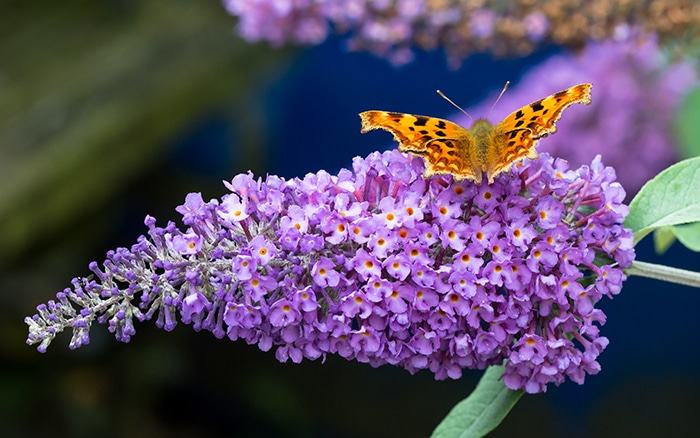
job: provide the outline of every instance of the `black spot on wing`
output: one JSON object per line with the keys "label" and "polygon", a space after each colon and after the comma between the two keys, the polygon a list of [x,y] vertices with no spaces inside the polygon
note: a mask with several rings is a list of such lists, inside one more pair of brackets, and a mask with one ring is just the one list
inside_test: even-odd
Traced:
{"label": "black spot on wing", "polygon": [[524,121],[522,120],[518,120],[518,121],[515,125],[516,128],[518,128],[524,124]]}
{"label": "black spot on wing", "polygon": [[418,116],[417,115],[416,120],[414,123],[415,126],[426,126],[427,122],[428,122],[429,118],[424,116]]}
{"label": "black spot on wing", "polygon": [[399,119],[403,117],[403,113],[391,112],[386,113],[391,117],[395,118],[399,118]]}
{"label": "black spot on wing", "polygon": [[441,137],[445,137],[446,135],[446,133],[442,131],[437,131],[436,130],[435,135]]}
{"label": "black spot on wing", "polygon": [[446,129],[447,126],[446,125],[445,121],[441,120],[440,120],[436,125],[437,128],[443,130],[441,129]]}
{"label": "black spot on wing", "polygon": [[523,114],[522,110],[518,110],[515,115],[516,119],[519,119],[523,117],[524,113]]}
{"label": "black spot on wing", "polygon": [[543,101],[539,100],[530,104],[531,109],[536,112],[538,112],[544,109],[544,106],[540,103]]}
{"label": "black spot on wing", "polygon": [[562,90],[562,91],[555,93],[553,96],[559,100],[568,94],[568,90]]}

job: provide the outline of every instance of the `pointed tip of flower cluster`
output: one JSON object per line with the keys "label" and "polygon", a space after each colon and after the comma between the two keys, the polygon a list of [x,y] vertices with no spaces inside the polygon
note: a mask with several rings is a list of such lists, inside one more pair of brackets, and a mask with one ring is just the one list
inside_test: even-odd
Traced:
{"label": "pointed tip of flower cluster", "polygon": [[232,340],[242,339],[266,351],[273,348],[279,361],[315,359],[334,354],[374,365],[393,364],[413,372],[429,368],[438,379],[461,377],[462,370],[506,363],[505,382],[508,387],[537,393],[568,378],[577,382],[601,369],[595,359],[609,341],[598,334],[606,316],[595,306],[602,297],[617,294],[634,257],[632,233],[622,225],[628,208],[621,203],[625,195],[611,168],[604,167],[598,158],[575,172],[563,161],[546,156],[514,166],[510,174],[500,176],[493,185],[451,182],[451,177],[422,178],[423,162],[394,150],[354,159],[353,171],[342,170],[335,176],[323,171],[292,181],[272,176],[263,181],[245,173],[224,184],[231,192],[219,200],[204,202],[200,194],[190,194],[178,209],[188,228],[183,232],[170,223],[161,229],[150,216],[145,222],[150,231],[133,246],[110,252],[102,267],[91,263],[94,276],[74,279],[73,289],[66,289],[29,319],[29,342],[43,351],[58,332],[70,327],[74,333],[71,348],[86,344],[91,321],[106,323],[118,339],[127,342],[134,333],[133,317],[141,321],[156,318],[156,325],[170,331],[180,321]]}

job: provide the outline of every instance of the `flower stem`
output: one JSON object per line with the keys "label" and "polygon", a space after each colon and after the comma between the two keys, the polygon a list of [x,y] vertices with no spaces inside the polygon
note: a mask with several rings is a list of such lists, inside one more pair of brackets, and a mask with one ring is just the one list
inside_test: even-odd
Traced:
{"label": "flower stem", "polygon": [[700,273],[656,264],[639,261],[635,261],[631,267],[625,271],[628,276],[635,275],[695,287],[700,287]]}

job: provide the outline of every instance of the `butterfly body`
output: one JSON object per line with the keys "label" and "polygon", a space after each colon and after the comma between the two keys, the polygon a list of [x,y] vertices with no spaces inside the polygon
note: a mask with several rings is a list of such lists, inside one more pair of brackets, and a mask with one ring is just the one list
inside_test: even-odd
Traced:
{"label": "butterfly body", "polygon": [[487,170],[484,164],[488,162],[491,149],[491,145],[498,143],[498,136],[494,129],[494,125],[484,118],[475,120],[470,129],[469,128],[470,137],[474,144],[475,157],[477,166],[482,172]]}
{"label": "butterfly body", "polygon": [[591,84],[579,84],[527,105],[512,113],[495,126],[485,119],[476,119],[469,130],[450,121],[432,117],[384,111],[366,111],[360,114],[363,133],[375,129],[384,129],[392,133],[399,144],[399,150],[423,157],[427,166],[423,176],[427,178],[435,174],[451,174],[455,180],[469,179],[480,185],[484,172],[490,185],[496,176],[510,169],[513,164],[525,158],[534,158],[538,157],[535,147],[539,139],[557,131],[555,124],[564,109],[574,103],[589,104]]}

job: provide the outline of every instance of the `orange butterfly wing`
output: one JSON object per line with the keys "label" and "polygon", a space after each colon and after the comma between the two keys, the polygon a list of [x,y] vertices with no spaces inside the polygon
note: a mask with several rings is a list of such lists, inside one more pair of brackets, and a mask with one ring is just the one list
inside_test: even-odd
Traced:
{"label": "orange butterfly wing", "polygon": [[457,181],[466,178],[481,182],[481,172],[479,164],[474,162],[475,157],[470,156],[469,151],[473,150],[473,140],[468,130],[457,124],[443,119],[425,116],[383,111],[367,111],[360,113],[362,122],[362,134],[378,128],[391,132],[399,145],[399,150],[423,157],[426,166],[424,177],[428,178],[434,174],[452,174]]}
{"label": "orange butterfly wing", "polygon": [[556,122],[560,119],[562,111],[574,103],[591,104],[590,93],[593,84],[584,83],[569,88],[553,94],[523,107],[512,113],[494,127],[492,145],[494,149],[493,154],[486,167],[489,183],[493,183],[493,178],[502,172],[509,170],[512,164],[524,158],[537,158],[538,154],[535,147],[539,139],[556,132]]}
{"label": "orange butterfly wing", "polygon": [[384,129],[392,133],[399,144],[399,150],[422,156],[426,166],[424,174],[426,178],[436,174],[452,174],[455,180],[469,179],[480,185],[482,178],[482,172],[486,172],[489,185],[493,183],[496,176],[510,169],[513,164],[525,158],[537,158],[536,145],[539,139],[557,131],[555,125],[564,109],[575,103],[590,104],[591,84],[585,83],[571,87],[529,104],[512,113],[495,126],[483,119],[476,120],[470,130],[447,120],[425,116],[381,111],[367,111],[360,114],[363,133],[376,129]]}

